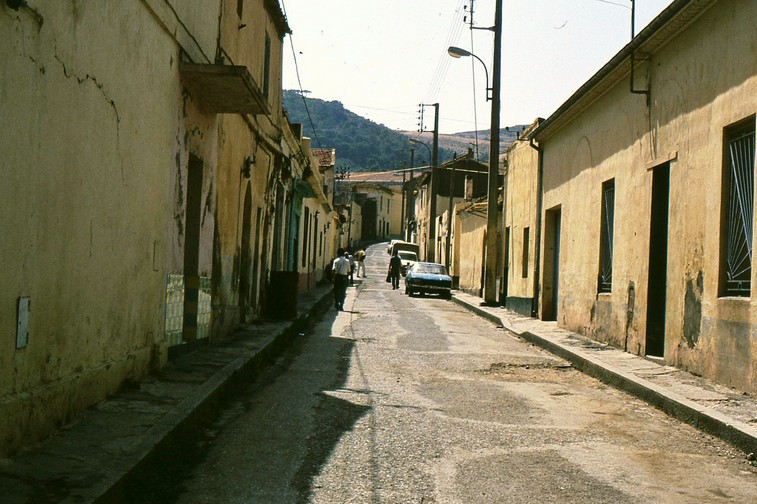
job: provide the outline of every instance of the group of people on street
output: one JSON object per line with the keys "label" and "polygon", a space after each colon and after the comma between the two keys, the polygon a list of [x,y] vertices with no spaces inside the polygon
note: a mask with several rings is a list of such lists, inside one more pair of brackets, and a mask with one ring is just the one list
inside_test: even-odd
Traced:
{"label": "group of people on street", "polygon": [[[354,285],[354,276],[367,278],[365,267],[366,252],[362,249],[358,250],[353,256],[349,250],[344,248],[338,248],[336,257],[331,264],[331,271],[334,288],[334,305],[337,310],[343,311],[348,286]],[[400,289],[401,265],[401,260],[396,250],[390,260],[386,282],[392,284],[392,290]]]}
{"label": "group of people on street", "polygon": [[366,253],[362,248],[353,256],[348,249],[338,248],[336,258],[332,261],[331,268],[332,277],[334,285],[334,300],[336,309],[342,311],[346,294],[347,287],[354,285],[354,276],[357,269],[358,279],[361,275],[361,270],[363,278],[367,278],[365,271],[365,261]]}
{"label": "group of people on street", "polygon": [[[347,296],[347,288],[351,285],[355,285],[354,277],[356,274],[358,278],[369,278],[365,271],[365,250],[361,249],[356,252],[354,256],[346,249],[340,247],[336,252],[336,256],[331,263],[331,274],[334,285],[334,308],[340,311],[344,311],[344,301]],[[400,274],[402,263],[396,251],[389,261],[389,271],[387,272],[386,281],[392,283],[392,290],[400,289]]]}

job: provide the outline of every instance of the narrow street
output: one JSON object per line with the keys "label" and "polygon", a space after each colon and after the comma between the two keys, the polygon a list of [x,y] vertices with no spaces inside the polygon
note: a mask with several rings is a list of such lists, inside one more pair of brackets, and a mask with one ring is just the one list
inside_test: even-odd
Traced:
{"label": "narrow street", "polygon": [[368,249],[367,279],[358,279],[349,290],[344,312],[328,311],[246,390],[242,390],[194,442],[186,466],[164,477],[162,484],[132,490],[134,502],[221,503],[354,503],[651,502],[757,502],[757,474],[733,448],[577,371],[566,362],[528,344],[450,302],[434,297],[411,298],[384,282],[388,260],[385,244]]}

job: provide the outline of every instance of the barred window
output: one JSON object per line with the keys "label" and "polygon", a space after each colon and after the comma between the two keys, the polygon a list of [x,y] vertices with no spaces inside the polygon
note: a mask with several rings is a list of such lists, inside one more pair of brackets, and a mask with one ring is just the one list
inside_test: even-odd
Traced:
{"label": "barred window", "polygon": [[727,129],[725,133],[725,154],[724,179],[727,184],[724,205],[726,205],[724,227],[725,250],[723,266],[725,283],[722,295],[750,297],[751,283],[754,183],[755,153],[755,128],[753,119],[747,124]]}
{"label": "barred window", "polygon": [[614,199],[615,181],[612,179],[603,183],[602,188],[602,206],[601,225],[600,248],[600,267],[598,289],[600,293],[612,291],[612,269],[613,247],[614,225]]}

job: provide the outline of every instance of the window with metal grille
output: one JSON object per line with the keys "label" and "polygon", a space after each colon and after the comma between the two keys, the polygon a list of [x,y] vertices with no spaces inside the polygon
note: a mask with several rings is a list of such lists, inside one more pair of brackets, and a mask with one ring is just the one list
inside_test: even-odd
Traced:
{"label": "window with metal grille", "polygon": [[725,233],[724,276],[725,283],[722,293],[727,296],[750,296],[751,280],[754,186],[755,150],[755,131],[754,118],[748,124],[726,129],[724,146],[726,150],[724,171],[726,184],[725,215],[724,229]]}
{"label": "window with metal grille", "polygon": [[612,269],[613,247],[614,225],[614,201],[615,181],[612,179],[603,183],[602,188],[602,206],[601,225],[600,248],[600,266],[598,288],[599,293],[612,291]]}

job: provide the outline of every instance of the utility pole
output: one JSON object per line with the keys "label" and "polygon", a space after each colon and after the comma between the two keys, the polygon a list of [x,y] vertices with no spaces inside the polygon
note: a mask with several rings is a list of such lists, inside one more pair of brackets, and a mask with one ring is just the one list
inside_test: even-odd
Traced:
{"label": "utility pole", "polygon": [[491,112],[490,157],[488,182],[487,217],[485,277],[484,294],[484,302],[489,305],[496,305],[497,297],[496,281],[498,260],[497,233],[498,229],[497,222],[497,207],[499,164],[499,144],[500,98],[501,86],[500,81],[501,63],[502,27],[502,0],[496,0],[495,17],[493,29],[494,33],[494,43]]}
{"label": "utility pole", "polygon": [[451,268],[451,251],[452,229],[454,202],[455,176],[455,172],[456,152],[453,155],[453,162],[451,166],[449,190],[448,215],[447,224],[447,232],[445,265],[448,270],[448,274],[452,277]]}
{"label": "utility pole", "polygon": [[405,215],[406,209],[406,189],[405,185],[406,177],[406,170],[402,169],[402,190],[401,195],[402,199],[401,208],[401,222],[400,236],[404,238],[406,231]]}
{"label": "utility pole", "polygon": [[436,253],[436,216],[438,184],[438,175],[437,171],[438,157],[438,135],[439,113],[439,103],[431,104],[435,109],[432,152],[430,183],[429,191],[430,195],[430,212],[428,224],[428,240],[426,253],[427,255],[426,260],[430,262],[434,262]]}
{"label": "utility pole", "polygon": [[414,165],[414,148],[410,147],[410,169],[408,185],[407,189],[411,189],[410,193],[407,194],[407,220],[405,237],[405,241],[411,242],[412,232],[410,228],[411,216],[413,213],[410,209],[414,210],[414,204],[415,198],[411,198],[412,194],[412,190],[414,190],[414,175],[413,171]]}
{"label": "utility pole", "polygon": [[[336,205],[337,181],[341,182],[346,179],[350,177],[350,167],[335,167],[333,195],[334,201],[334,205]],[[351,245],[349,241],[350,239],[352,206],[351,197],[347,198],[348,202],[348,214],[350,218],[350,222],[348,226],[347,246]],[[342,234],[343,230],[340,225],[340,234]]]}

